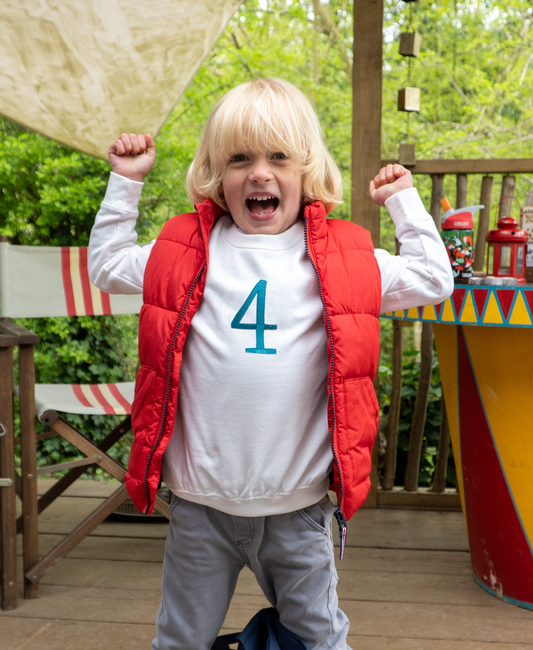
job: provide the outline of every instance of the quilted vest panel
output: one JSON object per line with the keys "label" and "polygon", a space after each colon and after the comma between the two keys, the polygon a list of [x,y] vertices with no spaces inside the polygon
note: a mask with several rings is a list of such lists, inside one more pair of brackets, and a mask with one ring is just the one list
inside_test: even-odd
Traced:
{"label": "quilted vest panel", "polygon": [[[363,503],[369,488],[372,446],[377,431],[378,408],[372,382],[377,370],[379,351],[379,310],[381,302],[381,285],[379,271],[368,232],[352,223],[327,218],[322,204],[315,203],[306,207],[303,214],[305,225],[308,256],[316,272],[323,304],[330,365],[328,381],[330,439],[334,456],[334,485],[344,516],[348,519]],[[162,457],[173,430],[176,411],[182,353],[190,323],[202,299],[209,256],[206,243],[215,220],[224,212],[209,200],[196,206],[198,213],[176,216],[165,225],[150,254],[144,277],[144,304],[141,311],[139,329],[139,351],[141,368],[137,376],[132,418],[134,438],[126,481],[129,494],[140,512],[152,512],[160,477]]]}

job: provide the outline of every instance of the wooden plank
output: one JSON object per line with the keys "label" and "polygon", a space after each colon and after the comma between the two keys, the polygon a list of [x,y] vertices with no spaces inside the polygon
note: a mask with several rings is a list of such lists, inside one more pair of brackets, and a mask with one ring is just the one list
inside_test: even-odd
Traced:
{"label": "wooden plank", "polygon": [[17,604],[16,551],[16,492],[15,487],[13,413],[13,347],[0,347],[0,478],[10,480],[12,485],[0,487],[0,609],[9,610],[16,608]]}
{"label": "wooden plank", "polygon": [[352,169],[351,220],[370,231],[374,245],[378,248],[380,239],[380,208],[373,201],[369,193],[369,183],[379,171],[381,164],[382,69],[383,0],[354,0],[353,13],[354,17],[353,69],[352,152]]}
{"label": "wooden plank", "polygon": [[[398,574],[415,576],[420,575],[432,576],[437,584],[442,576],[454,576],[460,578],[471,577],[472,571],[469,552],[459,551],[441,551],[358,547],[348,549],[345,558],[342,562],[336,558],[336,563],[340,578],[351,573],[373,573],[389,577]],[[74,586],[82,588],[97,587],[104,589],[113,589],[118,585],[127,590],[147,589],[156,590],[161,586],[162,562],[96,558],[76,558],[70,554],[54,570],[43,577],[40,584],[46,584],[60,586]],[[148,551],[152,543],[144,541],[145,547]],[[18,565],[22,568],[21,557]]]}
{"label": "wooden plank", "polygon": [[501,194],[498,215],[498,219],[502,218],[502,217],[511,215],[513,201],[516,185],[516,177],[509,175],[505,175],[502,180]]}
{"label": "wooden plank", "polygon": [[477,233],[475,240],[474,263],[473,267],[475,271],[483,271],[485,267],[486,236],[490,228],[491,190],[492,192],[493,176],[484,176],[482,180],[480,203],[486,207],[480,210]]}
{"label": "wooden plank", "polygon": [[126,486],[122,485],[117,491],[102,504],[64,539],[58,544],[42,559],[34,566],[25,572],[26,578],[36,584],[45,573],[51,569],[66,555],[127,498]]}
{"label": "wooden plank", "polygon": [[[445,403],[444,394],[442,394],[441,401],[441,417],[437,458],[435,464],[435,469],[431,491],[440,494],[445,493],[450,443],[450,432]],[[460,507],[460,499],[458,494],[451,496],[456,496],[459,500],[458,506]]]}
{"label": "wooden plank", "polygon": [[[342,599],[340,605],[351,621],[351,635],[372,636],[377,633],[392,640],[398,637],[418,639],[438,639],[450,643],[462,639],[473,642],[500,643],[504,640],[511,643],[529,643],[533,637],[533,618],[529,612],[494,599],[489,606],[457,604],[443,604],[413,603]],[[35,620],[36,618],[67,621],[91,621],[93,629],[104,623],[123,623],[128,625],[153,624],[159,602],[159,595],[147,593],[145,599],[103,599],[80,596],[74,599],[71,595],[52,595],[31,601],[17,611],[3,614],[4,618],[15,617],[22,623],[25,619]],[[259,595],[234,595],[224,623],[226,629],[241,629],[258,610],[268,605],[266,599]],[[79,648],[70,642],[69,646]]]}
{"label": "wooden plank", "polygon": [[[71,487],[75,482],[85,471],[85,467],[79,467],[70,470],[67,474],[60,479],[38,479],[37,484],[40,497],[38,501],[38,512],[41,513],[61,494],[69,488],[68,494],[72,494],[77,488]],[[131,419],[128,415],[122,422],[96,446],[99,451],[106,451],[119,440],[131,429]],[[88,490],[90,484],[93,495],[96,489],[100,491],[100,496],[108,497],[113,493],[116,488],[112,481],[82,481],[79,483],[86,484],[86,488],[81,488],[82,492]],[[22,521],[20,518],[17,522],[17,531],[21,531]]]}
{"label": "wooden plank", "polygon": [[374,636],[378,630],[380,635],[392,639],[403,637],[418,639],[438,639],[449,642],[449,648],[455,650],[455,641],[461,639],[474,642],[499,643],[504,639],[510,643],[530,643],[533,638],[533,617],[529,611],[500,602],[498,607],[456,606],[452,604],[435,606],[422,604],[379,603],[359,601],[345,601],[341,604],[351,623],[351,634],[366,636]]}
{"label": "wooden plank", "polygon": [[[78,650],[102,650],[109,648],[116,650],[145,650],[150,647],[152,639],[155,635],[155,622],[150,624],[105,622],[96,624],[88,621],[65,621],[59,620],[21,619],[11,618],[0,618],[0,636],[2,640],[2,650],[64,650],[69,647]],[[429,638],[396,637],[392,638],[375,634],[365,636],[351,634],[347,637],[349,646],[358,650],[450,650],[451,647],[455,650],[494,650],[494,643],[455,639],[452,647],[449,640],[442,640]],[[498,650],[533,650],[533,643],[507,643],[501,640],[497,645]],[[239,631],[243,627],[230,627],[225,624],[223,628],[224,633]],[[240,619],[234,618],[227,623],[240,623]]]}
{"label": "wooden plank", "polygon": [[68,461],[63,463],[59,463],[49,466],[45,466],[39,467],[36,471],[37,474],[47,474],[57,472],[68,469],[77,468],[81,467],[85,468],[89,465],[98,464],[102,460],[103,456],[98,454],[97,456],[93,456],[74,461]]}
{"label": "wooden plank", "polygon": [[468,206],[467,194],[468,180],[468,176],[465,174],[457,174],[456,181],[456,194],[455,209]]}
{"label": "wooden plank", "polygon": [[461,503],[459,493],[447,491],[440,493],[431,492],[426,489],[420,488],[418,492],[414,493],[404,491],[403,487],[397,487],[390,491],[380,491],[378,494],[378,504],[380,507],[405,509],[427,509],[449,511],[461,511]]}
{"label": "wooden plank", "polygon": [[[402,329],[399,321],[393,319],[392,364],[392,376],[390,400],[386,435],[387,439],[387,445],[382,486],[384,490],[391,490],[394,485],[396,470],[398,429],[400,412],[401,398],[403,361],[402,350]],[[378,505],[379,503],[379,493],[378,495]]]}
{"label": "wooden plank", "polygon": [[1,322],[0,324],[0,348],[4,348],[15,347],[18,343],[18,338],[11,334],[5,334],[1,333]]}
{"label": "wooden plank", "polygon": [[[419,639],[394,637],[394,638],[380,636],[376,635],[368,636],[356,636],[349,634],[347,640],[349,646],[358,650],[453,650],[487,650],[495,650],[494,644],[458,639],[453,639],[453,646],[451,646],[450,641],[430,638],[423,638]],[[497,645],[497,650],[533,650],[533,643],[520,644],[500,642]]]}
{"label": "wooden plank", "polygon": [[[74,446],[82,453],[86,456],[97,456],[101,450],[95,445],[75,430],[65,421],[59,417],[54,421],[48,425]],[[102,460],[97,463],[101,467],[114,478],[122,482],[127,471],[118,463],[105,454]]]}
{"label": "wooden plank", "polygon": [[[120,483],[114,479],[110,480],[91,480],[81,479],[73,482],[65,489],[61,495],[63,497],[106,498],[112,494]],[[60,482],[60,479],[48,478],[38,478],[37,483],[37,487],[38,495],[41,496],[45,494],[58,483]],[[100,449],[100,445],[97,447]]]}
{"label": "wooden plank", "polygon": [[[533,173],[533,158],[519,159],[446,159],[424,160],[418,159],[415,166],[408,168],[414,174],[504,174],[525,173],[529,174]],[[397,159],[385,159],[381,161],[382,165],[399,163]]]}
{"label": "wooden plank", "polygon": [[431,381],[433,354],[433,338],[432,323],[423,322],[422,327],[421,358],[417,393],[413,413],[405,480],[405,491],[417,492],[420,467],[422,444],[427,410],[427,406]]}
{"label": "wooden plank", "polygon": [[[21,453],[22,503],[23,540],[24,554],[24,574],[39,561],[38,532],[37,481],[37,471],[36,462],[37,450],[35,422],[36,418],[35,395],[35,378],[34,349],[33,345],[19,345],[19,394],[20,416]],[[24,595],[25,599],[38,597],[38,586],[24,578]]]}
{"label": "wooden plank", "polygon": [[151,647],[151,642],[155,635],[155,622],[146,625],[134,623],[108,623],[79,621],[45,620],[24,618],[26,619],[0,619],[0,637],[2,641],[2,650],[105,650],[109,649],[118,650],[146,650]]}
{"label": "wooden plank", "polygon": [[37,345],[39,341],[39,337],[29,330],[17,324],[13,321],[9,319],[3,319],[0,323],[0,333],[4,333],[7,335],[15,336],[17,339],[18,345]]}

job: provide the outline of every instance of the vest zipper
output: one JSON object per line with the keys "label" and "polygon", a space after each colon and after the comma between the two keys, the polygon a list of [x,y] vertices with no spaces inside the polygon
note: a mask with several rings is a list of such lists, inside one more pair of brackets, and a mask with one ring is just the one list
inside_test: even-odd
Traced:
{"label": "vest zipper", "polygon": [[308,239],[308,216],[304,220],[304,239],[306,254],[313,268],[317,279],[320,298],[322,303],[326,318],[327,332],[331,350],[331,360],[328,375],[328,384],[331,396],[332,412],[332,423],[330,433],[330,443],[339,478],[340,490],[338,505],[334,513],[336,519],[339,527],[340,543],[340,560],[343,560],[347,536],[347,529],[345,517],[342,511],[342,507],[344,495],[344,486],[341,468],[336,449],[334,436],[336,424],[336,415],[335,402],[333,388],[333,378],[335,359],[335,354],[329,313],[323,295],[321,280],[315,263],[310,253]]}
{"label": "vest zipper", "polygon": [[205,270],[205,262],[194,279],[191,285],[177,324],[174,333],[167,358],[166,381],[166,386],[161,423],[158,435],[149,455],[145,472],[144,481],[144,488],[147,505],[144,512],[146,514],[149,510],[151,502],[150,500],[148,482],[148,476],[152,458],[160,442],[166,420],[171,380],[171,359],[177,337],[194,288]]}

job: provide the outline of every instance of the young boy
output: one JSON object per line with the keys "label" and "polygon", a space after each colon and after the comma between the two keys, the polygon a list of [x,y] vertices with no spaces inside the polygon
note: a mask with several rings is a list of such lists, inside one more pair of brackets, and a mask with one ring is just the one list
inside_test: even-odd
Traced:
{"label": "young boy", "polygon": [[289,83],[274,79],[256,79],[233,89],[214,107],[187,177],[189,195],[198,212],[171,218],[155,241],[144,247],[136,246],[135,223],[143,179],[156,159],[152,137],[123,134],[110,148],[111,179],[90,238],[89,259],[91,281],[109,293],[144,293],[139,330],[140,370],[137,377],[132,417],[135,438],[126,479],[130,495],[140,511],[151,512],[161,475],[173,494],[154,650],[209,650],[223,623],[241,568],[250,566],[270,603],[279,611],[281,623],[304,640],[309,649],[345,650],[349,623],[337,602],[329,486],[337,492],[336,516],[344,549],[346,521],[360,506],[368,493],[372,446],[378,424],[378,407],[372,384],[379,356],[379,312],[441,302],[452,292],[453,281],[445,249],[412,184],[410,172],[398,165],[385,167],[369,185],[374,202],[388,207],[402,248],[400,257],[373,248],[368,232],[354,224],[325,217],[341,201],[341,175],[325,147],[316,115],[305,97]]}

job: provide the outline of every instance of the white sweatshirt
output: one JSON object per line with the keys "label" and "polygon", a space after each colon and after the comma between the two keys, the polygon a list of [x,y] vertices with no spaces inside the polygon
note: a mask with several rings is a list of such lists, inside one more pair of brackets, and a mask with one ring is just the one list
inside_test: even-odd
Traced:
{"label": "white sweatshirt", "polygon": [[[209,238],[210,260],[203,300],[192,321],[184,350],[175,430],[163,458],[163,480],[177,496],[239,516],[263,516],[293,511],[315,503],[326,493],[332,461],[327,420],[327,347],[322,308],[316,278],[306,256],[302,221],[280,235],[246,235],[226,216],[218,220]],[[453,282],[447,255],[432,219],[426,212],[414,188],[392,196],[386,204],[395,223],[397,236],[401,243],[401,256],[393,256],[382,250],[375,250],[382,277],[382,312],[440,301],[452,292]],[[113,174],[91,235],[89,251],[89,270],[92,282],[108,293],[139,293],[142,289],[144,270],[152,245],[136,247],[135,220],[142,185]]]}

